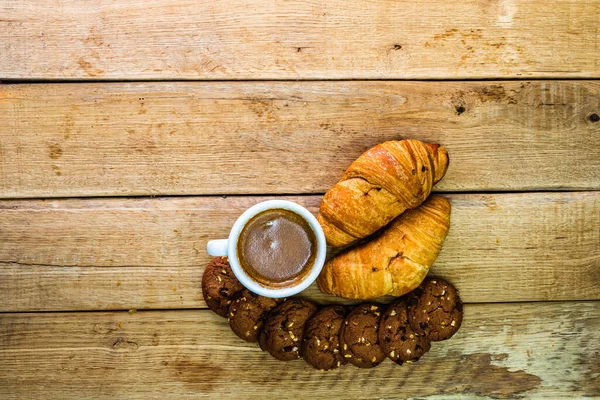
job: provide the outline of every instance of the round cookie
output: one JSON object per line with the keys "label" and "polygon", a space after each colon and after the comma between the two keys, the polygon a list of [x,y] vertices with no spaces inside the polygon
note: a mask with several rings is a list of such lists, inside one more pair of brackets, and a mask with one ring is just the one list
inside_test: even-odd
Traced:
{"label": "round cookie", "polygon": [[355,308],[346,318],[340,332],[340,341],[342,345],[342,353],[347,360],[354,365],[361,368],[370,368],[378,365],[385,359],[385,355],[379,343],[378,330],[382,311],[381,306],[374,304],[362,304]]}
{"label": "round cookie", "polygon": [[461,325],[463,317],[463,306],[457,291],[455,287],[449,283],[439,278],[431,278],[424,281],[419,287],[409,294],[408,303],[408,310],[409,322],[414,331],[418,334],[427,336],[432,341],[440,341],[448,339],[456,333]]}
{"label": "round cookie", "polygon": [[301,357],[302,338],[304,337],[306,323],[317,310],[317,305],[303,299],[293,298],[285,301],[280,304],[270,312],[263,329],[260,335],[259,342],[261,349],[268,351],[273,357],[279,360],[286,361],[297,359]]}
{"label": "round cookie", "polygon": [[234,275],[229,265],[227,257],[216,257],[206,266],[202,279],[202,291],[205,302],[210,309],[222,317],[227,317],[229,308],[232,301],[238,297],[240,292],[244,288]]}
{"label": "round cookie", "polygon": [[341,345],[339,339],[339,332],[349,311],[347,307],[337,305],[333,305],[324,308],[315,313],[306,325],[303,341],[302,354],[306,362],[313,367],[320,370],[329,370],[337,368],[346,363],[346,359],[341,352]]}
{"label": "round cookie", "polygon": [[408,315],[406,299],[402,298],[393,304],[383,313],[379,329],[379,342],[384,352],[391,360],[400,365],[406,362],[414,362],[419,360],[426,352],[430,350],[430,341],[427,337],[419,335],[412,329],[408,321]]}
{"label": "round cookie", "polygon": [[261,331],[270,310],[277,306],[284,299],[278,299],[270,298],[258,295],[246,289],[244,289],[238,298],[232,302],[229,308],[229,313],[228,318],[230,327],[235,334],[242,339],[249,342],[257,342]]}

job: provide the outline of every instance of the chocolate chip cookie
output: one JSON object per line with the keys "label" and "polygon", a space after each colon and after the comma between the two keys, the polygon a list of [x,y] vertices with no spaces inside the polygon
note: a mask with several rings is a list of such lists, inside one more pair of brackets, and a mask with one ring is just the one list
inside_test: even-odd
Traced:
{"label": "chocolate chip cookie", "polygon": [[305,360],[308,364],[317,369],[324,370],[329,370],[337,368],[346,363],[346,359],[341,352],[341,345],[339,339],[339,333],[345,319],[350,310],[346,307],[338,305],[333,305],[324,308],[315,313],[306,325],[303,342],[302,353]]}
{"label": "chocolate chip cookie", "polygon": [[379,329],[379,342],[384,352],[391,360],[400,365],[406,362],[411,362],[418,361],[420,357],[430,349],[430,340],[425,336],[418,335],[411,327],[408,320],[407,302],[405,298],[402,298],[389,306],[382,316]]}
{"label": "chocolate chip cookie", "polygon": [[374,304],[362,304],[355,308],[346,318],[340,332],[340,341],[342,345],[342,351],[343,355],[349,362],[358,367],[363,368],[370,368],[379,364],[385,359],[385,355],[379,343],[378,331],[382,310],[381,306]]}
{"label": "chocolate chip cookie", "polygon": [[230,327],[235,334],[242,339],[248,342],[257,342],[259,336],[269,312],[280,303],[284,300],[271,298],[258,295],[244,288],[241,293],[240,297],[233,301],[229,308],[228,318]]}
{"label": "chocolate chip cookie", "polygon": [[317,306],[310,302],[302,299],[292,298],[283,302],[271,311],[265,323],[259,339],[259,343],[262,349],[267,351],[275,358],[279,360],[286,361],[297,359],[301,357],[302,338],[304,337],[306,323],[317,310]]}
{"label": "chocolate chip cookie", "polygon": [[409,322],[414,331],[418,334],[427,336],[432,341],[440,341],[448,339],[456,333],[461,325],[463,317],[463,306],[457,291],[455,287],[449,283],[439,278],[427,278],[419,287],[409,294],[408,303],[408,310]]}
{"label": "chocolate chip cookie", "polygon": [[237,280],[230,267],[227,257],[216,257],[206,266],[202,279],[202,291],[205,302],[210,309],[222,317],[227,317],[229,308],[232,301],[238,297],[243,287],[241,283]]}

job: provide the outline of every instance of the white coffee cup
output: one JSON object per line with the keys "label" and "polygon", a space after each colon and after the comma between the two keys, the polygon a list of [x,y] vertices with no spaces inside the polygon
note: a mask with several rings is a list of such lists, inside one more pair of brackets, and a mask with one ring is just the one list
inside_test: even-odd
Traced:
{"label": "white coffee cup", "polygon": [[[212,256],[227,256],[232,270],[239,281],[247,288],[253,292],[260,295],[273,298],[289,297],[302,291],[315,281],[320,273],[325,262],[326,254],[326,241],[324,233],[318,221],[310,211],[296,203],[285,200],[270,200],[256,204],[245,211],[235,222],[230,232],[228,239],[212,240],[207,243],[207,253]],[[301,280],[292,286],[288,286],[280,288],[265,287],[251,278],[243,269],[240,264],[237,252],[237,245],[239,237],[244,227],[253,217],[262,212],[271,209],[283,209],[291,211],[304,218],[314,233],[317,241],[317,254],[309,273]]]}

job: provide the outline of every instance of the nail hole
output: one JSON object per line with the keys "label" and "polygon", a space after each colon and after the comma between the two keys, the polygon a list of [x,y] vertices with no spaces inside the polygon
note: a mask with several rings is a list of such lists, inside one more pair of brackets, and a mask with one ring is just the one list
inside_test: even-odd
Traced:
{"label": "nail hole", "polygon": [[403,47],[399,44],[394,44],[393,48],[395,49],[393,50],[401,50],[402,48]]}
{"label": "nail hole", "polygon": [[594,122],[599,122],[600,120],[600,116],[598,114],[594,113],[588,117],[589,121]]}

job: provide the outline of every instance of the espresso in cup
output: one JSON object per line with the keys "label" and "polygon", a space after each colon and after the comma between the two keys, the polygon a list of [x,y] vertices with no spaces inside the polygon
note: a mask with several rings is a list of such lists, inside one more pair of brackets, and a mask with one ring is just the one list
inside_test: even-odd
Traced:
{"label": "espresso in cup", "polygon": [[316,218],[310,211],[298,204],[287,200],[267,200],[254,205],[243,212],[234,223],[227,239],[210,240],[207,244],[207,252],[213,257],[224,256],[228,257],[231,268],[236,277],[246,288],[259,295],[275,298],[289,297],[304,290],[314,282],[320,273],[325,262],[327,249],[325,236],[322,228]]}
{"label": "espresso in cup", "polygon": [[244,226],[238,238],[237,245],[237,255],[239,263],[244,272],[255,281],[264,286],[277,288],[295,285],[309,274],[314,264],[317,253],[317,239],[314,231],[306,220],[301,216],[293,211],[281,208],[264,210],[251,218]]}

